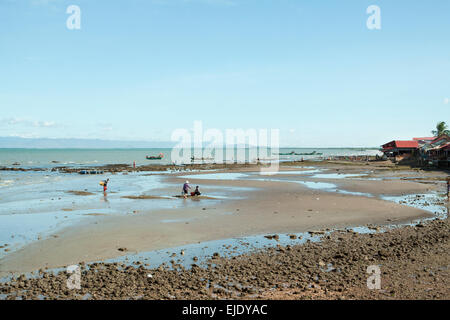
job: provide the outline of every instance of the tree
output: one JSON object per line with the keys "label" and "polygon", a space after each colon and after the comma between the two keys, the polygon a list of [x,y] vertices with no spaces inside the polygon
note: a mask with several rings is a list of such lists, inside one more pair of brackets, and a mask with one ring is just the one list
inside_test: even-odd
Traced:
{"label": "tree", "polygon": [[433,129],[432,134],[437,137],[443,134],[450,135],[450,130],[448,130],[448,127],[444,121],[440,121],[442,122],[438,122],[436,126],[436,130],[434,130]]}

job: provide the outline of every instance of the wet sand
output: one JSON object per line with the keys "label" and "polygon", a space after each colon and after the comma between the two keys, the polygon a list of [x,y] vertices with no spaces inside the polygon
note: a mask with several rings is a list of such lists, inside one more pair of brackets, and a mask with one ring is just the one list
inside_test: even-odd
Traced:
{"label": "wet sand", "polygon": [[[87,266],[81,264],[81,289],[68,291],[66,284],[69,275],[65,272],[54,274],[40,272],[37,278],[28,279],[23,275],[6,284],[0,284],[0,295],[7,299],[177,299],[323,299],[450,299],[449,253],[450,225],[448,219],[436,220],[414,226],[393,229],[384,233],[362,234],[345,231],[337,231],[324,237],[322,242],[293,246],[282,246],[228,259],[216,254],[212,256],[207,267],[201,268],[193,261],[189,271],[174,263],[171,268],[149,269],[142,263],[135,267],[114,263],[97,263]],[[380,287],[368,289],[368,266],[378,266],[380,271]]]}
{"label": "wet sand", "polygon": [[[384,194],[392,195],[410,193],[425,193],[436,189],[437,185],[404,180],[326,179],[320,179],[309,176],[296,179],[313,182],[332,182],[345,190],[371,193],[373,197],[332,192],[309,188],[303,184],[285,180],[294,178],[288,174],[269,176],[274,181],[267,181],[247,179],[231,180],[218,180],[202,179],[200,174],[190,181],[192,185],[201,185],[205,191],[210,187],[239,188],[239,199],[217,200],[201,206],[147,211],[136,208],[129,208],[134,213],[122,216],[105,216],[95,215],[88,221],[84,221],[59,231],[53,236],[31,243],[16,251],[10,253],[0,260],[0,276],[32,271],[44,268],[61,267],[82,262],[97,261],[120,256],[126,253],[155,250],[199,242],[270,233],[296,233],[306,231],[338,228],[371,224],[381,225],[433,216],[430,212],[398,204],[380,199],[375,195]],[[332,164],[329,168],[333,170],[340,168],[341,172],[366,173],[368,169],[366,165],[361,166],[350,164],[343,169],[341,165]],[[173,195],[179,192],[179,186],[186,178],[168,175],[168,182],[176,183],[168,192]],[[232,172],[249,172],[252,168],[243,168]],[[172,201],[194,201],[191,199],[175,199]],[[160,222],[167,219],[173,219],[173,223]],[[149,199],[145,201],[163,201],[160,199]],[[302,169],[290,168],[297,171]]]}

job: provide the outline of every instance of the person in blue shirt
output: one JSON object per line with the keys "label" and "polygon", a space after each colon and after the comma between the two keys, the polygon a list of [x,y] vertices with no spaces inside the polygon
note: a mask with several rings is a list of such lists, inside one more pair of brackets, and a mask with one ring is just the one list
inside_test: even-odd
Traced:
{"label": "person in blue shirt", "polygon": [[182,193],[185,199],[186,198],[187,198],[189,190],[190,189],[192,188],[189,185],[189,181],[186,180],[186,181],[183,186],[183,190]]}

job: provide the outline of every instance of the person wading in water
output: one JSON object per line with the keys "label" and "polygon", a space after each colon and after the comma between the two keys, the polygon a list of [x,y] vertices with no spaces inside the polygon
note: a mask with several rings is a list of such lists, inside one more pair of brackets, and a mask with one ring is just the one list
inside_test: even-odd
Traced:
{"label": "person wading in water", "polygon": [[183,188],[182,193],[185,199],[187,198],[189,189],[191,189],[191,187],[189,185],[189,181],[186,181],[184,185],[183,184]]}
{"label": "person wading in water", "polygon": [[107,186],[109,182],[109,177],[108,179],[101,181],[100,184],[101,185],[103,186],[103,191],[105,194],[107,190]]}

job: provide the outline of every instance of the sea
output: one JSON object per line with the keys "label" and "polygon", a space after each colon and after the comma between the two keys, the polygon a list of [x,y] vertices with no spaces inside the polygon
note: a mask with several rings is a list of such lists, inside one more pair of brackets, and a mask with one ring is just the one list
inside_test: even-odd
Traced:
{"label": "sea", "polygon": [[[152,164],[171,164],[175,162],[175,158],[179,159],[183,152],[172,148],[153,148],[145,149],[141,148],[127,149],[74,149],[70,148],[48,149],[22,149],[18,148],[10,149],[5,149],[0,149],[0,167],[6,167],[15,166],[23,168],[46,168],[50,169],[54,167],[64,166],[83,167],[108,165],[109,164],[136,164],[136,166]],[[221,159],[228,162],[235,162],[235,159],[252,162],[258,158],[262,161],[293,161],[303,159],[308,160],[313,159],[320,160],[326,158],[337,156],[370,156],[381,155],[380,151],[376,148],[281,148],[275,151],[270,149],[258,152],[259,150],[249,148],[235,149],[223,149]],[[199,163],[214,162],[218,162],[214,151],[206,149],[196,151],[192,150],[190,154],[194,157],[194,162]],[[161,160],[147,160],[145,156],[156,156],[160,154],[164,154]],[[191,156],[186,158],[185,163],[192,163]],[[277,154],[293,153],[292,152],[296,154],[282,155]],[[312,153],[316,153],[311,155],[303,155]],[[245,156],[239,156],[238,153]]]}

